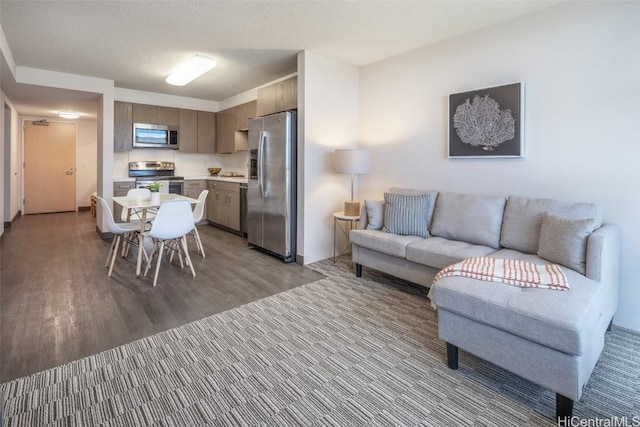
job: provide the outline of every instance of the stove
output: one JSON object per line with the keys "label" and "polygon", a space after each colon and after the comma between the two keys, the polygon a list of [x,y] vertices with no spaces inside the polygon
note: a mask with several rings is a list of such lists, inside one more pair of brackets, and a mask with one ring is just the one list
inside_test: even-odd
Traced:
{"label": "stove", "polygon": [[155,182],[160,182],[167,185],[161,185],[160,192],[169,193],[183,194],[184,184],[184,177],[175,175],[175,165],[173,162],[155,161],[139,161],[129,163],[129,177],[136,177],[136,188],[147,188],[150,183]]}

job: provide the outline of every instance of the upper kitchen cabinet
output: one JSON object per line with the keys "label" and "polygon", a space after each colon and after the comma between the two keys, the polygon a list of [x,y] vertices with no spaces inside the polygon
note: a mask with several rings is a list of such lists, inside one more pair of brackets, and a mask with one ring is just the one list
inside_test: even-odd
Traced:
{"label": "upper kitchen cabinet", "polygon": [[195,110],[179,109],[179,151],[184,152],[197,153],[198,120],[197,111]]}
{"label": "upper kitchen cabinet", "polygon": [[257,101],[257,116],[262,116],[288,110],[297,109],[297,76],[293,77],[262,88],[258,90]]}
{"label": "upper kitchen cabinet", "polygon": [[257,112],[257,101],[256,100],[241,104],[234,107],[235,125],[235,131],[248,131],[248,123],[249,119],[257,117],[256,110]]}
{"label": "upper kitchen cabinet", "polygon": [[216,143],[216,113],[193,110],[181,109],[179,113],[179,151],[193,153],[215,153]]}
{"label": "upper kitchen cabinet", "polygon": [[114,151],[118,152],[125,151],[131,151],[133,147],[133,134],[132,103],[115,101],[114,104]]}
{"label": "upper kitchen cabinet", "polygon": [[198,122],[197,127],[197,153],[216,153],[216,113],[201,111],[197,111]]}
{"label": "upper kitchen cabinet", "polygon": [[178,127],[180,123],[180,109],[176,108],[157,106],[157,124],[172,126]]}
{"label": "upper kitchen cabinet", "polygon": [[229,109],[218,111],[216,118],[216,153],[232,153],[236,151],[235,146],[235,121],[234,108],[229,108]]}
{"label": "upper kitchen cabinet", "polygon": [[238,151],[246,151],[248,148],[248,120],[256,116],[256,100],[224,110],[217,112],[216,144],[216,152],[221,154],[226,153],[232,153]]}
{"label": "upper kitchen cabinet", "polygon": [[297,76],[278,82],[276,85],[275,102],[276,112],[291,110],[297,108]]}
{"label": "upper kitchen cabinet", "polygon": [[133,104],[133,123],[144,123],[171,126],[179,126],[180,118],[180,110],[176,108],[151,105],[141,104]]}

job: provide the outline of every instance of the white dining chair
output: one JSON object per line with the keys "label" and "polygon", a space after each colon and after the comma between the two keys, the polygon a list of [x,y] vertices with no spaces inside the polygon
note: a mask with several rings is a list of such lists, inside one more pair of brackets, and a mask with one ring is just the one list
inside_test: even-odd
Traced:
{"label": "white dining chair", "polygon": [[[122,223],[116,223],[113,216],[111,209],[106,201],[102,197],[97,197],[99,205],[102,210],[102,215],[108,231],[112,233],[114,236],[109,250],[105,267],[109,267],[108,277],[111,277],[114,265],[118,252],[118,247],[121,241],[123,242],[123,246],[131,244],[137,245],[139,241],[138,233],[140,232],[141,226],[141,221],[133,221]],[[143,251],[144,255],[146,259],[146,252]]]}
{"label": "white dining chair", "polygon": [[197,250],[201,253],[203,258],[205,258],[205,254],[203,246],[197,228],[197,224],[203,220],[204,213],[205,207],[206,199],[209,193],[209,190],[203,190],[197,199],[201,202],[196,204],[193,211],[194,229],[189,234],[193,235],[196,242]]}
{"label": "white dining chair", "polygon": [[150,230],[146,235],[150,236],[153,240],[153,247],[151,253],[148,258],[144,276],[146,276],[150,268],[154,256],[157,256],[153,285],[156,286],[158,275],[163,254],[165,247],[173,253],[177,253],[180,259],[181,267],[184,267],[182,257],[184,256],[186,260],[186,264],[190,267],[193,277],[196,276],[188,251],[186,237],[195,227],[192,210],[189,202],[185,200],[170,200],[163,203],[158,210],[156,217]]}

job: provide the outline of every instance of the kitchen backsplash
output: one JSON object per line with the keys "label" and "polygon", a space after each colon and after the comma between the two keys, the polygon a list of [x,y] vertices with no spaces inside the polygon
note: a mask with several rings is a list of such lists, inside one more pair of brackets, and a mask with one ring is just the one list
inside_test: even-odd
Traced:
{"label": "kitchen backsplash", "polygon": [[209,175],[208,168],[213,167],[221,167],[223,172],[236,172],[243,175],[247,175],[248,151],[241,151],[230,154],[206,154],[184,153],[172,150],[144,149],[137,149],[130,151],[114,153],[114,177],[128,177],[128,163],[135,161],[165,161],[174,162],[176,167],[175,174],[179,176],[204,176]]}

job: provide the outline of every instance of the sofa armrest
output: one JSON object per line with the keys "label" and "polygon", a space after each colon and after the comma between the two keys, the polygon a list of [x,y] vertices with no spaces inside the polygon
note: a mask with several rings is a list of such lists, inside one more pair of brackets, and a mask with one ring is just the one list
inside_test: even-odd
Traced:
{"label": "sofa armrest", "polygon": [[618,226],[613,224],[605,224],[593,232],[589,237],[587,243],[586,266],[586,276],[591,279],[607,285],[618,287],[619,280],[620,260],[620,230]]}

